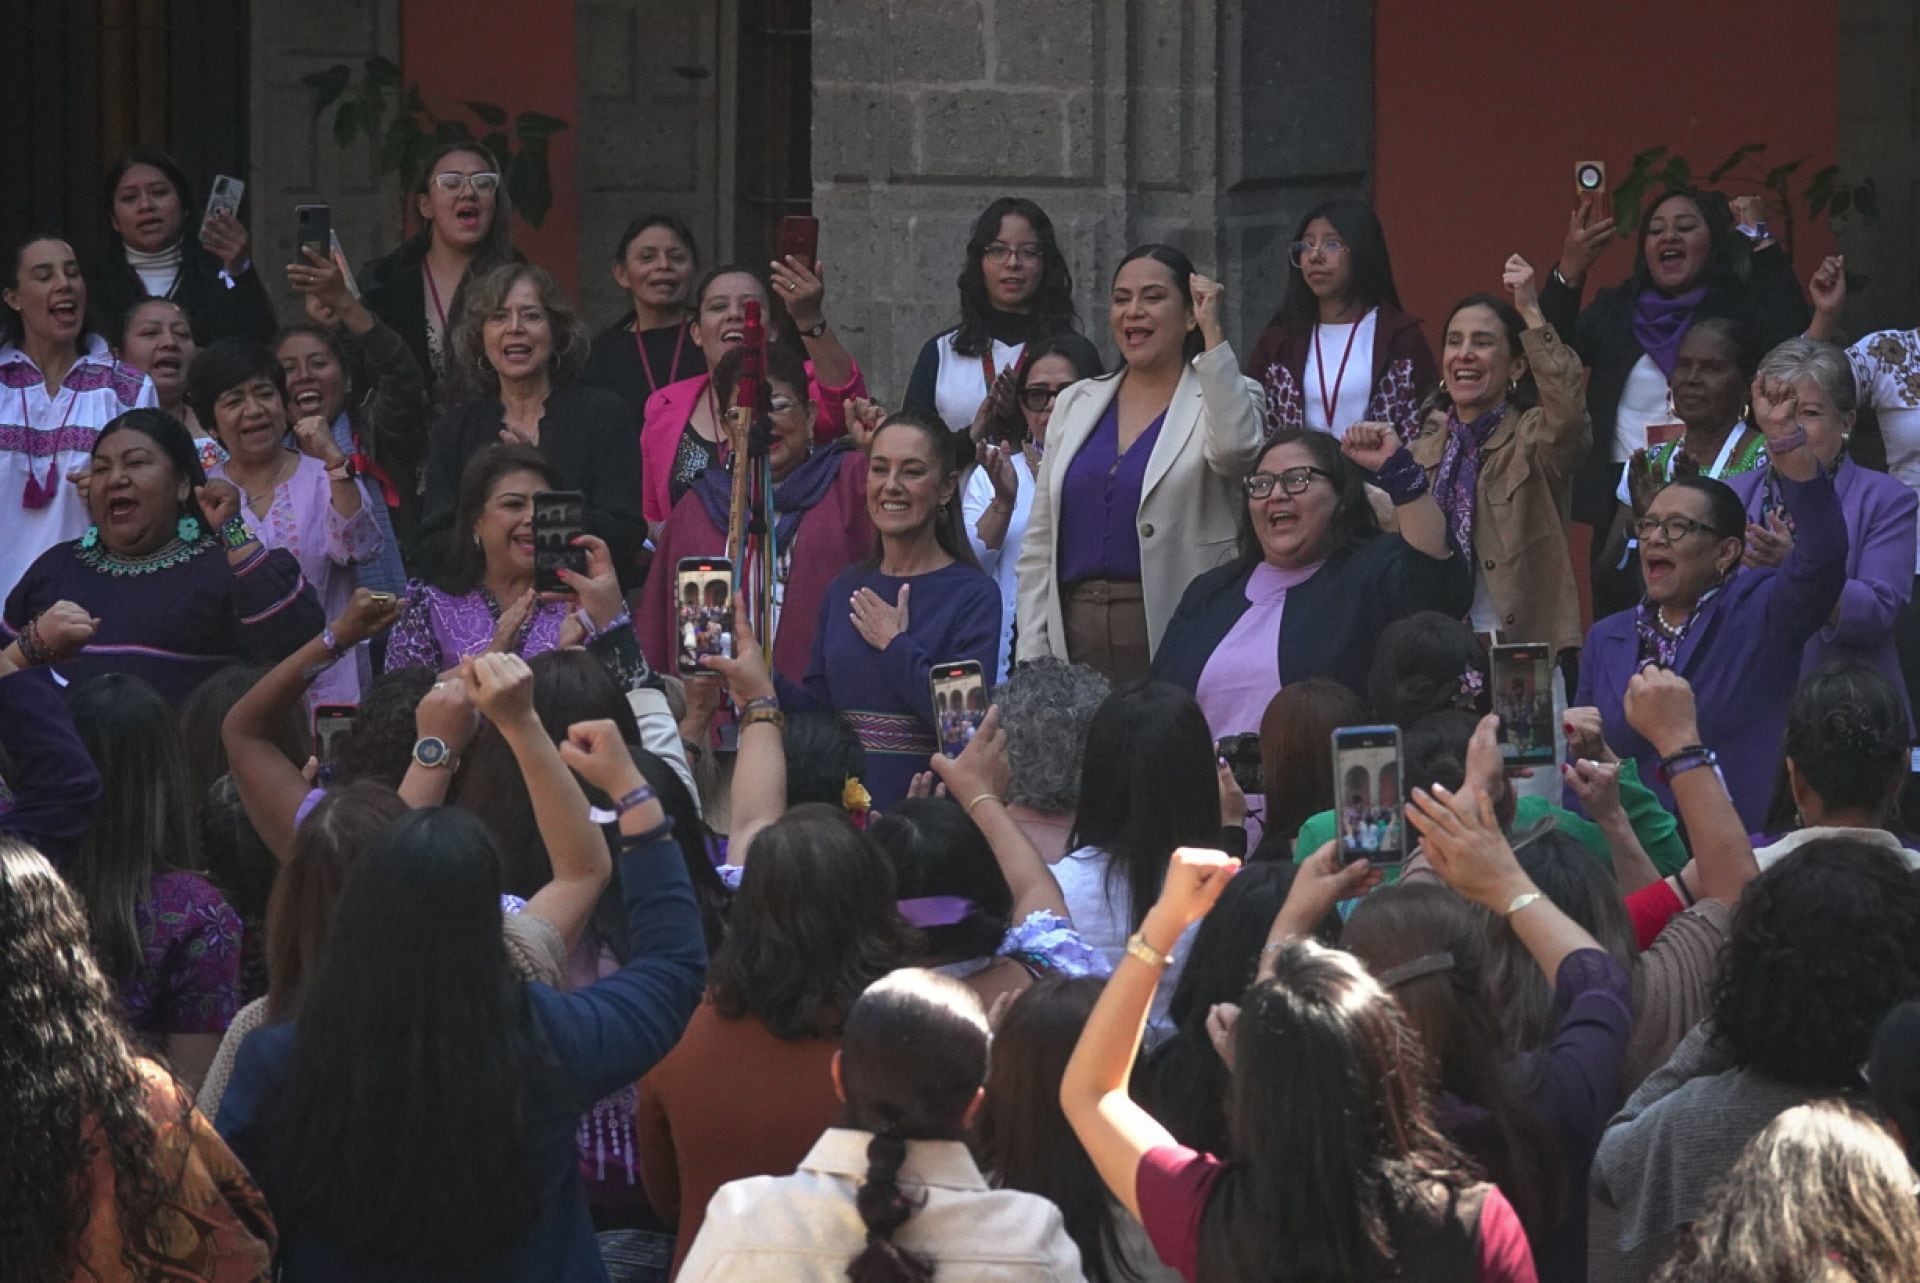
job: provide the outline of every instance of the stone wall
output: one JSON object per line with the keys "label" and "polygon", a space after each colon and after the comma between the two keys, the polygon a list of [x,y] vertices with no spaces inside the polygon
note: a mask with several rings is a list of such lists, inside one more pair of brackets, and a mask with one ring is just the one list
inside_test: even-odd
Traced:
{"label": "stone wall", "polygon": [[881,398],[896,403],[924,339],[958,320],[955,285],[967,232],[980,207],[1001,194],[1028,195],[1049,211],[1073,270],[1083,329],[1111,355],[1103,296],[1113,266],[1129,246],[1152,239],[1176,244],[1229,285],[1227,329],[1242,353],[1277,302],[1286,240],[1302,209],[1329,195],[1361,191],[1370,153],[1371,6],[1363,0],[1321,0],[1310,14],[1289,13],[1285,31],[1259,17],[1270,10],[1256,0],[950,0],[936,7],[910,0],[815,0],[813,168],[831,315]]}
{"label": "stone wall", "polygon": [[1854,217],[1836,228],[1839,247],[1847,256],[1849,271],[1869,276],[1868,287],[1850,299],[1845,319],[1849,333],[1856,336],[1876,329],[1914,327],[1920,300],[1920,134],[1920,9],[1910,0],[1840,0],[1837,161],[1846,177],[1874,177],[1880,200],[1879,217],[1870,225]]}

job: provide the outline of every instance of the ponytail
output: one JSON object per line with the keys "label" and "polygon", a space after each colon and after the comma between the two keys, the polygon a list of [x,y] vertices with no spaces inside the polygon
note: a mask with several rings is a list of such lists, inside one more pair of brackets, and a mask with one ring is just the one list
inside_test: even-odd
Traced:
{"label": "ponytail", "polygon": [[856,1196],[857,1208],[867,1230],[867,1246],[848,1264],[847,1277],[854,1283],[930,1283],[934,1275],[934,1264],[925,1257],[908,1251],[893,1241],[893,1236],[923,1201],[911,1198],[899,1187],[898,1176],[907,1154],[906,1140],[891,1126],[874,1134],[867,1149],[869,1168]]}

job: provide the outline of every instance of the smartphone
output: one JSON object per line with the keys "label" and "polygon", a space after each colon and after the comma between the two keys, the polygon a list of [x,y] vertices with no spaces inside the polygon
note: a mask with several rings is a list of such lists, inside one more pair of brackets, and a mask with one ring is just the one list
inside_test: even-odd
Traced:
{"label": "smartphone", "polygon": [[678,561],[675,584],[676,615],[679,640],[678,666],[682,675],[702,672],[697,660],[706,655],[730,658],[736,655],[732,596],[733,566],[727,557],[685,558]]}
{"label": "smartphone", "polygon": [[336,230],[329,228],[329,240],[331,257],[341,272],[344,284],[353,297],[360,298],[361,294],[357,281],[348,262]]}
{"label": "smartphone", "polygon": [[303,254],[309,250],[324,257],[330,252],[332,245],[332,235],[330,219],[330,206],[323,204],[304,204],[296,207],[296,249]]}
{"label": "smartphone", "polygon": [[356,705],[341,703],[323,703],[314,706],[312,715],[313,755],[323,765],[335,762],[339,741],[353,726],[358,710]]}
{"label": "smartphone", "polygon": [[557,573],[564,568],[584,575],[587,567],[587,551],[572,542],[583,531],[585,503],[584,493],[576,491],[539,491],[533,495],[534,585],[537,592],[564,592],[570,589]]}
{"label": "smartphone", "polygon": [[1612,198],[1608,185],[1606,163],[1599,160],[1585,160],[1576,162],[1574,169],[1576,196],[1582,198],[1591,196],[1594,200],[1592,215],[1594,221],[1613,218]]}
{"label": "smartphone", "polygon": [[203,216],[202,227],[203,232],[208,222],[216,213],[224,213],[237,218],[239,208],[245,189],[245,183],[241,180],[225,175],[217,175],[214,179]]}
{"label": "smartphone", "polygon": [[1492,709],[1500,718],[1499,744],[1504,761],[1510,768],[1553,765],[1556,755],[1551,646],[1547,643],[1517,643],[1493,646],[1491,656]]}
{"label": "smartphone", "polygon": [[1258,735],[1249,733],[1225,737],[1217,741],[1214,746],[1216,758],[1227,763],[1240,790],[1251,799],[1265,793],[1264,773]]}
{"label": "smartphone", "polygon": [[934,665],[930,671],[930,684],[940,751],[950,757],[957,757],[972,739],[986,713],[985,692],[981,666],[978,661],[968,660]]}
{"label": "smartphone", "polygon": [[1331,737],[1340,847],[1339,862],[1344,866],[1363,859],[1379,867],[1403,864],[1406,857],[1401,733],[1396,725],[1367,725],[1336,728]]}
{"label": "smartphone", "polygon": [[1685,432],[1685,424],[1678,422],[1663,422],[1661,423],[1649,423],[1646,427],[1646,440],[1649,449],[1678,440]]}
{"label": "smartphone", "polygon": [[779,220],[776,233],[776,260],[784,261],[788,256],[798,258],[810,271],[818,258],[819,220],[812,215],[787,215]]}

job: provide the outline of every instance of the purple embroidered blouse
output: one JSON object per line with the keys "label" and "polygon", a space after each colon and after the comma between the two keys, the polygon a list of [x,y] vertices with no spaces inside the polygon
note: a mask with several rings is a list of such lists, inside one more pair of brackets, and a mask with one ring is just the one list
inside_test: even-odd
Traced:
{"label": "purple embroidered blouse", "polygon": [[[410,587],[401,617],[389,633],[385,664],[386,672],[408,667],[428,667],[439,673],[455,666],[463,656],[483,654],[491,644],[499,608],[483,586],[458,597],[416,580]],[[556,648],[568,608],[563,602],[541,603],[533,614],[516,652],[525,659]]]}
{"label": "purple embroidered blouse", "polygon": [[1165,411],[1156,417],[1124,453],[1119,452],[1118,397],[1114,398],[1091,434],[1073,457],[1063,483],[1059,527],[1058,576],[1062,586],[1098,579],[1138,581],[1141,575],[1139,539],[1135,528],[1147,465],[1165,420]]}
{"label": "purple embroidered blouse", "polygon": [[132,976],[121,980],[119,987],[130,1027],[156,1045],[173,1033],[224,1033],[239,1005],[242,922],[215,886],[198,874],[171,869],[153,876],[149,897],[136,907],[136,922],[142,946],[142,960]]}

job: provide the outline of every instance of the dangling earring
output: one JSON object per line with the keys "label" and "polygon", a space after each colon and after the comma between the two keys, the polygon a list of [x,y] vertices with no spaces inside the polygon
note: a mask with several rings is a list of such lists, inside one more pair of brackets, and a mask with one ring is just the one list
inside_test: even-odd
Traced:
{"label": "dangling earring", "polygon": [[99,529],[97,524],[90,524],[80,540],[78,545],[83,549],[90,549],[95,547],[99,540]]}
{"label": "dangling earring", "polygon": [[176,532],[178,537],[182,542],[191,543],[198,541],[201,533],[201,527],[197,518],[190,514],[182,514],[176,524]]}
{"label": "dangling earring", "polygon": [[1750,421],[1751,410],[1750,403],[1743,402],[1742,409],[1739,416],[1738,422],[1745,424]]}
{"label": "dangling earring", "polygon": [[472,542],[474,547],[479,548],[483,545],[481,539],[476,530],[472,536]]}
{"label": "dangling earring", "polygon": [[1675,414],[1672,390],[1669,387],[1666,393],[1666,412],[1667,420],[1671,422],[1675,420]]}
{"label": "dangling earring", "polygon": [[1517,376],[1509,379],[1508,389],[1510,394],[1514,393],[1517,389],[1519,380]]}

